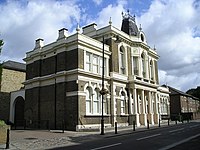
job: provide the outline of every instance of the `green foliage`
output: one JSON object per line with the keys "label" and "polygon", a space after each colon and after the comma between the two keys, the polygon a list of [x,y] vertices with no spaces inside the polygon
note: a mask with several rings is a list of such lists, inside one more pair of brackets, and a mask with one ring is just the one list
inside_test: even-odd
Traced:
{"label": "green foliage", "polygon": [[0,88],[1,90],[1,85],[2,73],[2,64],[0,62]]}
{"label": "green foliage", "polygon": [[200,86],[199,86],[195,89],[189,89],[186,93],[191,95],[200,99]]}
{"label": "green foliage", "polygon": [[[189,89],[186,93],[191,95],[199,99],[200,102],[200,86],[199,86],[195,89]],[[198,112],[200,112],[200,107],[199,105],[197,113]]]}
{"label": "green foliage", "polygon": [[0,120],[0,126],[2,126],[6,125],[4,121],[2,120]]}
{"label": "green foliage", "polygon": [[4,43],[3,40],[0,40],[0,53],[1,55],[1,51]]}

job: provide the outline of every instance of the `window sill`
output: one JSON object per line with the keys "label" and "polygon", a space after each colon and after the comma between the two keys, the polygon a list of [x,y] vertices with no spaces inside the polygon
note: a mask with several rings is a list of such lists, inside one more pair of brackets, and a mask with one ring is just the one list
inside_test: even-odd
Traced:
{"label": "window sill", "polygon": [[[88,114],[84,115],[84,117],[101,117],[103,115],[99,114]],[[104,117],[109,117],[111,115],[109,114],[103,114]]]}

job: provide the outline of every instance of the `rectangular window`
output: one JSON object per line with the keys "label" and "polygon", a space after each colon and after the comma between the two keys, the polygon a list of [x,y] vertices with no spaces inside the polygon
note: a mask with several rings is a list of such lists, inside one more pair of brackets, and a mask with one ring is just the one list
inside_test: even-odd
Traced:
{"label": "rectangular window", "polygon": [[102,62],[103,64],[102,59],[103,61],[102,57],[100,57],[99,62],[99,67],[100,65],[99,70],[99,74],[102,75],[103,67],[101,66],[103,66]]}
{"label": "rectangular window", "polygon": [[[89,72],[95,73],[101,75],[102,75],[103,67],[102,56],[100,56],[87,52],[86,53],[85,70]],[[106,76],[106,57],[104,60],[104,73]]]}
{"label": "rectangular window", "polygon": [[87,71],[91,71],[91,54],[87,52],[86,55],[86,66],[85,70]]}
{"label": "rectangular window", "polygon": [[97,55],[93,55],[93,73],[98,73],[98,56]]}

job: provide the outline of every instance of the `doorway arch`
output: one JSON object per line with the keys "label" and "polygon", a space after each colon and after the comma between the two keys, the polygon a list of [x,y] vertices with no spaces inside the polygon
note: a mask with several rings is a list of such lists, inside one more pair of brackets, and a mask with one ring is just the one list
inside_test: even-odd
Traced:
{"label": "doorway arch", "polygon": [[[18,121],[18,118],[20,119],[24,118],[24,107],[25,95],[25,91],[26,90],[22,89],[17,91],[11,92],[10,101],[10,116],[9,121],[13,123],[15,123],[15,121],[17,119]],[[17,118],[15,120],[15,115]],[[16,107],[17,104],[17,109]],[[17,113],[16,115],[14,114]]]}
{"label": "doorway arch", "polygon": [[25,124],[24,119],[24,101],[23,97],[19,96],[15,99],[15,104],[14,119],[14,123],[17,128],[18,126],[21,127],[25,125],[24,122]]}

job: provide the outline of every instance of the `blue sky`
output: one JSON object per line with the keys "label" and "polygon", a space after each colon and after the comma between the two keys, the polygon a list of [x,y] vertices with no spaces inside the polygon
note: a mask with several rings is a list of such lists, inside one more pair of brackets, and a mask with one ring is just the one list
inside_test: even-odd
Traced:
{"label": "blue sky", "polygon": [[68,29],[70,34],[74,33],[78,23],[82,27],[94,22],[96,23],[98,28],[108,25],[110,16],[112,19],[112,25],[120,29],[122,18],[121,13],[125,11],[129,10],[132,15],[136,14],[136,21],[137,25],[142,24],[142,28],[146,35],[148,44],[152,47],[155,45],[160,58],[158,63],[159,65],[159,74],[160,84],[167,84],[181,90],[185,91],[191,88],[195,88],[200,85],[200,21],[199,17],[200,11],[200,0],[0,0],[0,39],[4,39],[5,45],[4,45],[0,60],[2,61],[11,60],[23,62],[23,59],[28,51],[32,50],[36,39],[43,38],[46,45],[47,44],[56,40],[58,35],[58,30],[64,27]]}

